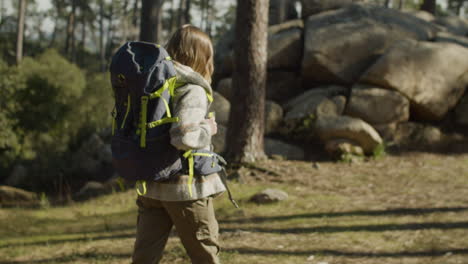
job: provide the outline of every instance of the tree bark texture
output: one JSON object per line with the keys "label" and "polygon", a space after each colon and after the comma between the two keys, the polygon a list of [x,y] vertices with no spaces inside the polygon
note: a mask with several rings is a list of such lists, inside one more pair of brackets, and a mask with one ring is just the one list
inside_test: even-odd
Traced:
{"label": "tree bark texture", "polygon": [[233,75],[233,103],[231,107],[230,122],[228,134],[228,155],[232,162],[253,162],[256,160],[265,159],[263,139],[264,135],[265,88],[266,84],[268,13],[269,0],[238,0],[238,4],[236,14],[236,36],[237,40],[235,48],[235,63]]}
{"label": "tree bark texture", "polygon": [[154,43],[158,42],[159,38],[160,20],[163,0],[142,0],[141,16],[140,27],[140,40]]}
{"label": "tree bark texture", "polygon": [[20,0],[18,11],[18,16],[17,33],[16,54],[16,63],[19,64],[22,60],[23,56],[23,52],[24,32],[25,19],[26,5],[26,0]]}
{"label": "tree bark texture", "polygon": [[424,0],[424,1],[420,8],[421,10],[426,11],[430,13],[435,15],[436,9],[436,0]]}

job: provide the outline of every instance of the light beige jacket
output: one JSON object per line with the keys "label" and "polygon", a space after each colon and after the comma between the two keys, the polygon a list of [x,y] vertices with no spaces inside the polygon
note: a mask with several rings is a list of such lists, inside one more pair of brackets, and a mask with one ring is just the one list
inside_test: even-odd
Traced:
{"label": "light beige jacket", "polygon": [[[207,94],[212,96],[212,89],[210,85],[201,75],[194,71],[189,67],[175,62],[175,67],[177,74],[177,80],[187,84],[176,89],[172,102],[173,116],[177,116],[181,120],[177,123],[174,123],[170,131],[172,145],[181,150],[198,149],[210,149],[212,133],[210,124],[205,120],[207,116],[210,105]],[[144,196],[150,198],[165,201],[178,201],[197,200],[202,198],[219,194],[226,190],[224,185],[218,174],[213,174],[205,176],[195,175],[192,185],[192,198],[189,194],[188,185],[188,175],[179,175],[170,181],[161,183],[157,182],[147,182],[147,192]]]}

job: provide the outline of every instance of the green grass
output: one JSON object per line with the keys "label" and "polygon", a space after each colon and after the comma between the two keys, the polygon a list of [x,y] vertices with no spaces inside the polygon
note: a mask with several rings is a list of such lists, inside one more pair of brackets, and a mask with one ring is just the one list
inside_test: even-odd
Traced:
{"label": "green grass", "polygon": [[[241,206],[240,210],[235,209],[224,196],[216,200],[217,215],[221,226],[221,241],[223,248],[221,259],[223,263],[342,263],[410,263],[468,263],[468,172],[468,154],[453,156],[417,153],[411,153],[401,156],[386,155],[376,160],[356,164],[322,162],[318,170],[309,162],[277,161],[266,161],[248,169],[241,170],[241,177],[245,184],[232,183],[231,187]],[[129,263],[134,240],[136,216],[135,195],[134,190],[105,196],[92,200],[63,207],[52,207],[40,209],[0,209],[0,263]],[[265,188],[279,188],[289,193],[289,200],[277,204],[259,205],[249,202],[251,195]],[[170,237],[162,263],[190,263],[176,236]]]}

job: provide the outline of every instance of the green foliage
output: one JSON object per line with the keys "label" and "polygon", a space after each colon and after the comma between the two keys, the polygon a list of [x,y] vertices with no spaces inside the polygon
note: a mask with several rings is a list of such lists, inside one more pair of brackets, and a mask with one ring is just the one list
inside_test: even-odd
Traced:
{"label": "green foliage", "polygon": [[86,77],[85,72],[59,55],[56,50],[49,50],[35,58],[26,57],[19,66],[9,66],[0,61],[0,72],[2,76],[0,80],[0,96],[4,99],[0,101],[0,124],[2,128],[0,132],[0,170],[5,170],[12,167],[15,162],[29,163],[36,183],[45,183],[60,176],[71,161],[67,153],[92,133],[103,131],[111,122],[109,113],[112,108],[113,99],[108,74],[91,74]]}
{"label": "green foliage", "polygon": [[385,143],[382,143],[378,145],[373,151],[372,157],[375,159],[381,158],[385,156],[386,154],[386,147]]}

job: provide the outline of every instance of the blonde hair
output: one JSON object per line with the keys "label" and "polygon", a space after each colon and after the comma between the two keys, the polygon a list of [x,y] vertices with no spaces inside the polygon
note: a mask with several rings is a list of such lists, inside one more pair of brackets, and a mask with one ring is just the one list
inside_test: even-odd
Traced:
{"label": "blonde hair", "polygon": [[190,25],[184,25],[175,32],[173,34],[168,43],[166,48],[168,52],[175,61],[190,67],[204,77],[209,82],[211,82],[211,76],[214,70],[213,55],[213,46],[210,37],[204,32],[197,27]]}

